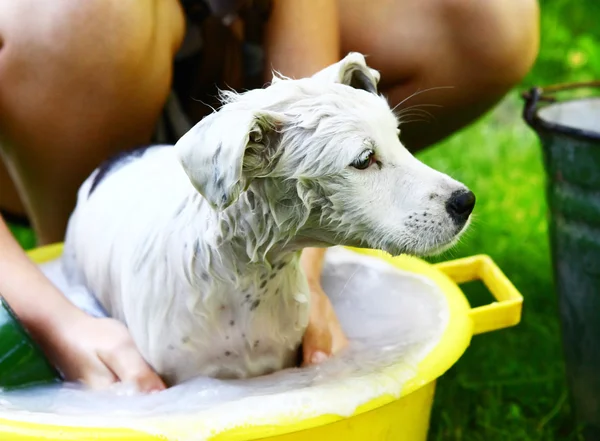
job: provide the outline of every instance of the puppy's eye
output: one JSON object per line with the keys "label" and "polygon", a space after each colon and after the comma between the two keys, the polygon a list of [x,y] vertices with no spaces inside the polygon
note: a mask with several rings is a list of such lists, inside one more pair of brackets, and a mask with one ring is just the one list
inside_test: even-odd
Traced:
{"label": "puppy's eye", "polygon": [[362,152],[350,165],[351,166],[359,170],[364,170],[371,166],[375,161],[375,155],[373,150],[369,149]]}

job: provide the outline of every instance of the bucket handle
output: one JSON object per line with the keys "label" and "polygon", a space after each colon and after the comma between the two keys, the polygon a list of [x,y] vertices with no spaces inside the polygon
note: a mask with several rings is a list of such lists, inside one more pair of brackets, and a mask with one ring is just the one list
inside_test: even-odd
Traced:
{"label": "bucket handle", "polygon": [[490,257],[486,255],[478,255],[440,263],[434,266],[458,284],[476,280],[482,281],[496,300],[496,302],[471,309],[469,314],[474,324],[473,335],[479,334],[514,326],[520,322],[522,309],[523,297],[520,293]]}
{"label": "bucket handle", "polygon": [[595,88],[600,87],[600,81],[590,81],[588,82],[583,82],[556,84],[543,87],[534,87],[529,90],[522,93],[521,96],[525,101],[523,116],[525,120],[532,128],[536,128],[536,116],[535,116],[538,104],[541,101],[552,103],[556,102],[556,97],[552,96],[553,93],[581,88]]}

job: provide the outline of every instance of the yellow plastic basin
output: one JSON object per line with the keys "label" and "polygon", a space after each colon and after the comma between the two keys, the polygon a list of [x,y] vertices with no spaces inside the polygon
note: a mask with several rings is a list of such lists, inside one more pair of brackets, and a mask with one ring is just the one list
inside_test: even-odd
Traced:
{"label": "yellow plastic basin", "polygon": [[[457,361],[467,348],[473,335],[501,329],[519,324],[523,298],[513,285],[488,256],[480,255],[433,265],[417,258],[405,256],[392,258],[382,252],[366,250],[352,250],[360,253],[376,256],[401,269],[425,276],[435,283],[445,295],[449,313],[449,320],[444,333],[435,348],[419,363],[415,375],[403,384],[400,397],[388,395],[380,396],[358,407],[352,416],[326,415],[310,418],[304,418],[298,415],[290,415],[268,423],[254,422],[213,435],[210,439],[217,441],[268,440],[291,441],[309,440],[370,441],[386,440],[403,441],[426,441],[436,381]],[[43,439],[48,440],[159,440],[165,437],[130,429],[101,427],[56,425],[37,422],[31,419],[0,419],[0,439],[21,440]],[[458,284],[481,279],[497,301],[485,306],[471,308]],[[59,244],[30,251],[29,256],[39,264],[57,258],[63,249]],[[193,433],[193,422],[173,421],[164,433]],[[180,424],[191,424],[187,429]]]}

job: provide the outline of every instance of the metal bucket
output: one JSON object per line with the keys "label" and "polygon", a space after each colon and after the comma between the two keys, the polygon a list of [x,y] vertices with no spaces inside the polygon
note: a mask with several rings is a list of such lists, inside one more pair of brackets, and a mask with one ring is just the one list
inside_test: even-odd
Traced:
{"label": "metal bucket", "polygon": [[555,283],[559,301],[562,335],[568,381],[576,417],[582,426],[586,440],[600,440],[600,93],[600,82],[593,82],[535,88],[525,94],[524,119],[536,132],[541,142],[547,178],[547,197],[550,211],[549,228]]}

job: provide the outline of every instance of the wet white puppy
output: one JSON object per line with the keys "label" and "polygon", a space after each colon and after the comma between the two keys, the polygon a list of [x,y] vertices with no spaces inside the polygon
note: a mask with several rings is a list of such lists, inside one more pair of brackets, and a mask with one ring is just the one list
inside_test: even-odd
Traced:
{"label": "wet white puppy", "polygon": [[82,185],[66,236],[65,264],[72,283],[81,283],[95,294],[109,314],[125,323],[146,360],[171,384],[199,375],[227,378],[255,376],[294,365],[308,319],[310,293],[298,260],[302,247],[344,245],[382,249],[392,254],[436,252],[451,245],[465,229],[475,202],[473,194],[462,184],[416,160],[399,142],[398,121],[385,99],[377,94],[378,73],[368,68],[362,55],[353,53],[307,80],[276,79],[268,88],[237,94],[225,92],[223,108],[202,120],[174,146],[154,146],[103,165]]}

